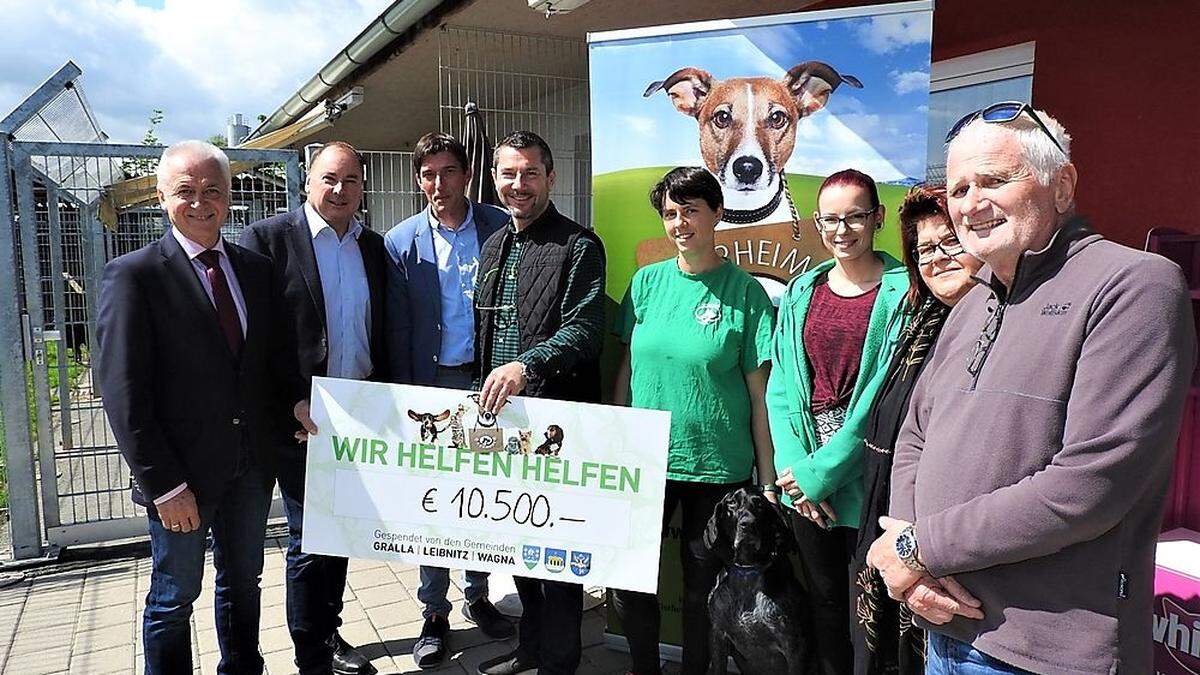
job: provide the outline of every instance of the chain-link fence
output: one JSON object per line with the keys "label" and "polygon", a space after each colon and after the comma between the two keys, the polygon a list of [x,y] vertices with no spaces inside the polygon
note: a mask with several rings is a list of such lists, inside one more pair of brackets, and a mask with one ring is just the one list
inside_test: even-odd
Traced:
{"label": "chain-link fence", "polygon": [[[36,457],[35,476],[13,478],[34,480],[40,500],[40,518],[48,542],[59,545],[106,540],[144,532],[145,520],[129,499],[129,471],[115,444],[92,379],[97,296],[101,270],[107,261],[161,238],[168,224],[157,202],[154,173],[162,147],[69,143],[18,142],[11,145],[16,217],[7,244],[13,247],[17,269],[17,296],[23,335],[9,336],[25,344],[24,363],[3,363],[3,376],[28,380],[33,397],[32,438]],[[229,219],[222,232],[232,240],[250,223],[299,205],[299,167],[294,151],[227,150],[235,169]],[[2,405],[21,405],[24,400],[5,400]]]}

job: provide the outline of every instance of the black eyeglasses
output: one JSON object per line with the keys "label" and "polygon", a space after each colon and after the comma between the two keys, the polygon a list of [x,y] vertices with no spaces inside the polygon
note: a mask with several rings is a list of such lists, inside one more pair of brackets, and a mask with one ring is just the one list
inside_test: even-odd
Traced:
{"label": "black eyeglasses", "polygon": [[935,259],[936,253],[939,251],[949,258],[953,259],[964,252],[964,248],[957,238],[952,237],[943,241],[921,245],[915,248],[916,257],[919,264],[923,265],[931,263]]}
{"label": "black eyeglasses", "polygon": [[843,221],[849,229],[855,231],[864,229],[870,218],[878,211],[878,206],[867,211],[860,211],[840,216],[832,214],[822,214],[814,213],[814,222],[818,229],[825,232],[835,232]]}
{"label": "black eyeglasses", "polygon": [[962,129],[977,118],[982,118],[985,122],[1001,124],[1011,122],[1019,117],[1023,113],[1027,113],[1035,121],[1038,126],[1052,141],[1059,150],[1065,154],[1065,150],[1051,131],[1040,118],[1034,109],[1027,103],[1016,101],[1007,101],[995,103],[969,113],[958,120],[950,129],[945,138],[945,143],[948,144],[960,133]]}

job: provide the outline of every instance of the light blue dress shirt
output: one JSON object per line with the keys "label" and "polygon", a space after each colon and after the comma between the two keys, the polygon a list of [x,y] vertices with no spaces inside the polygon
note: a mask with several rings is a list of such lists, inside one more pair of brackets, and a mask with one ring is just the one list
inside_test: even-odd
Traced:
{"label": "light blue dress shirt", "polygon": [[436,219],[431,209],[429,217],[438,269],[441,303],[441,344],[438,362],[441,366],[455,366],[474,362],[474,325],[473,302],[475,277],[480,255],[477,231],[473,218],[473,207],[468,200],[468,211],[464,221],[455,231],[445,227]]}
{"label": "light blue dress shirt", "polygon": [[352,220],[346,236],[339,240],[335,230],[306,202],[304,210],[311,231],[314,252],[323,293],[328,344],[327,359],[327,376],[365,380],[373,371],[370,355],[370,299],[367,278],[358,241],[363,226],[356,220]]}

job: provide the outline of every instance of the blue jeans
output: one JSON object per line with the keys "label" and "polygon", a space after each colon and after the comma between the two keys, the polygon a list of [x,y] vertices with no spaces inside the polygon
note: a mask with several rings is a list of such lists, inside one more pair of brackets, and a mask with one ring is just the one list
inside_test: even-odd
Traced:
{"label": "blue jeans", "polygon": [[[450,581],[450,572],[447,568],[420,566],[420,585],[417,593],[418,601],[424,604],[422,615],[426,619],[435,614],[448,618],[452,604],[446,599]],[[468,604],[488,596],[488,573],[464,570],[463,575],[465,583],[464,596]]]}
{"label": "blue jeans", "polygon": [[1033,675],[1030,672],[1005,663],[986,654],[965,643],[932,631],[928,631],[928,637],[925,675]]}
{"label": "blue jeans", "polygon": [[264,662],[259,653],[260,587],[266,522],[271,500],[271,483],[267,474],[251,462],[228,484],[224,493],[216,501],[200,506],[201,527],[189,533],[174,533],[166,529],[152,508],[149,514],[149,528],[152,556],[152,572],[143,619],[144,661],[146,675],[169,675],[192,672],[190,619],[193,602],[200,596],[208,534],[211,530],[215,581],[215,623],[221,658],[217,669],[220,674],[262,674]]}
{"label": "blue jeans", "polygon": [[278,469],[278,480],[288,522],[289,538],[286,560],[286,606],[288,627],[295,649],[295,663],[301,675],[327,674],[331,672],[333,649],[329,640],[341,625],[340,614],[343,608],[343,595],[347,578],[348,558],[302,553],[302,534],[305,475],[305,455],[289,448],[281,454]]}
{"label": "blue jeans", "polygon": [[[451,603],[446,599],[450,581],[448,568],[420,566],[420,584],[417,595],[419,600],[423,605],[423,617],[427,619],[434,614],[447,618],[451,609]],[[465,583],[464,596],[468,604],[488,596],[488,572],[464,571],[463,575]],[[457,389],[472,389],[471,374],[465,371],[438,367],[435,377],[434,386]]]}

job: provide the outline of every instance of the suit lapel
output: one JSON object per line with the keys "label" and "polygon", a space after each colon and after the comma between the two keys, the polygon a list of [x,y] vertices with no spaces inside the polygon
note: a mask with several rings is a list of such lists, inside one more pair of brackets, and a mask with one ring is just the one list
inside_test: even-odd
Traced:
{"label": "suit lapel", "polygon": [[201,330],[226,354],[230,354],[227,342],[221,330],[215,307],[206,292],[192,263],[169,230],[164,237],[159,240],[159,246],[169,276],[192,305],[200,319],[198,322],[204,326]]}
{"label": "suit lapel", "polygon": [[246,265],[241,251],[227,241],[224,247],[234,271],[241,294],[246,316],[246,326],[245,337],[241,354],[245,354],[251,339],[257,339],[257,334],[260,329],[260,322],[265,318],[260,301],[266,285],[253,278]]}
{"label": "suit lapel", "polygon": [[326,315],[322,288],[312,242],[312,234],[302,207],[297,218],[293,220],[288,239],[288,244],[299,267],[313,302],[322,326],[326,326]]}
{"label": "suit lapel", "polygon": [[438,272],[438,265],[431,221],[431,211],[428,207],[422,212],[423,219],[418,228],[418,232],[415,242],[418,258],[415,272],[423,279],[424,283],[430,291],[425,299],[431,306],[431,313],[439,323],[442,315],[440,280]]}

